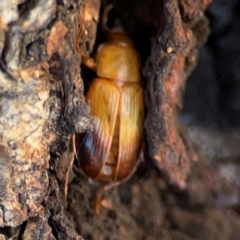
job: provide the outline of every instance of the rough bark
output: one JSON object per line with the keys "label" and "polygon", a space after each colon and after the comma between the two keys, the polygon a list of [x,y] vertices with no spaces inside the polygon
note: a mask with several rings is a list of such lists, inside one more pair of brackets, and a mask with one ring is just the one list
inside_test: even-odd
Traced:
{"label": "rough bark", "polygon": [[[75,51],[75,41],[81,21],[80,12],[80,2],[66,1],[60,4],[53,0],[41,0],[39,1],[17,1],[13,2],[5,1],[1,5],[0,13],[1,33],[1,68],[0,72],[1,96],[1,118],[0,123],[1,140],[0,187],[1,191],[0,198],[1,205],[0,214],[0,226],[15,228],[12,234],[16,236],[24,230],[23,239],[33,239],[37,237],[47,239],[54,238],[48,220],[53,211],[52,220],[59,223],[59,228],[64,228],[67,222],[60,218],[60,210],[55,214],[57,206],[61,209],[61,204],[57,197],[51,199],[51,186],[54,182],[54,178],[49,171],[50,149],[56,153],[61,154],[67,146],[67,140],[71,133],[85,131],[92,127],[89,108],[85,102],[83,94],[83,85],[80,76],[80,58]],[[75,233],[68,233],[69,237],[78,235]],[[54,199],[56,205],[50,205]],[[24,226],[17,228],[24,222]],[[57,227],[54,231],[60,232]]]}
{"label": "rough bark", "polygon": [[[179,121],[178,115],[182,105],[182,92],[185,87],[187,78],[197,64],[199,50],[209,34],[208,23],[204,13],[211,0],[122,0],[108,1],[86,0],[78,1],[70,0],[58,1],[54,0],[18,1],[11,2],[4,0],[0,8],[0,51],[1,55],[0,68],[0,134],[0,239],[161,239],[238,239],[238,230],[240,226],[239,211],[239,167],[237,163],[240,153],[238,145],[239,139],[239,132],[189,125]],[[69,141],[71,134],[93,130],[93,126],[89,108],[83,95],[84,87],[87,88],[93,74],[81,65],[81,58],[75,49],[76,39],[82,25],[86,27],[82,39],[81,46],[87,54],[93,53],[97,46],[105,37],[100,26],[101,13],[109,2],[113,4],[115,13],[132,39],[141,57],[143,66],[143,85],[145,89],[145,99],[146,113],[144,142],[146,146],[145,162],[140,165],[137,172],[128,182],[105,194],[102,202],[101,217],[95,214],[93,208],[95,194],[101,183],[91,183],[75,166],[69,189],[67,204],[63,199],[63,185],[71,154],[71,145]],[[186,118],[186,113],[189,108],[185,107],[182,118]],[[199,74],[207,74],[204,67]],[[84,79],[83,83],[80,72]]]}

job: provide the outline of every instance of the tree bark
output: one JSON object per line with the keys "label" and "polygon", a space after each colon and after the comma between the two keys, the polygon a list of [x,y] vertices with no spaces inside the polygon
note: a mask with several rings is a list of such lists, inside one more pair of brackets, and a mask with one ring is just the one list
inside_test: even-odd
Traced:
{"label": "tree bark", "polygon": [[[70,0],[58,1],[54,0],[18,1],[11,2],[4,0],[0,8],[0,92],[0,155],[0,239],[156,239],[237,239],[240,225],[239,217],[234,212],[228,212],[238,200],[237,187],[237,173],[234,177],[234,185],[224,178],[227,169],[223,163],[214,168],[211,161],[213,150],[219,159],[222,157],[220,149],[228,149],[236,159],[240,156],[238,148],[227,141],[238,142],[238,135],[207,130],[196,126],[191,128],[179,121],[178,115],[182,104],[182,95],[187,79],[197,64],[199,49],[206,40],[209,33],[208,22],[204,13],[211,0],[120,0],[108,1],[86,0],[78,1]],[[69,189],[67,204],[63,199],[63,187],[71,154],[71,134],[94,130],[94,126],[90,110],[83,93],[93,74],[81,65],[81,58],[75,49],[76,39],[80,29],[84,24],[85,30],[80,45],[89,56],[105,38],[101,27],[101,15],[108,3],[114,4],[114,17],[119,18],[125,30],[133,40],[142,60],[143,84],[145,91],[146,116],[144,142],[146,146],[145,162],[140,165],[137,172],[128,182],[105,194],[102,202],[101,217],[95,214],[93,208],[95,194],[101,183],[89,183],[75,165]],[[216,148],[209,139],[222,139]],[[221,202],[224,195],[236,200]],[[202,136],[208,136],[208,142],[201,143]],[[109,14],[109,25],[113,22]],[[232,186],[235,191],[229,191]]]}

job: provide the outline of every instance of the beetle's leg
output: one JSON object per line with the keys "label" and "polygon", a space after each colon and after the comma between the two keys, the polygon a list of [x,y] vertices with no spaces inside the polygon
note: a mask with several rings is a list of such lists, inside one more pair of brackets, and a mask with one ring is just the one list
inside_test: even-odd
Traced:
{"label": "beetle's leg", "polygon": [[119,181],[112,182],[104,186],[97,191],[95,201],[95,209],[94,207],[96,214],[100,215],[101,203],[102,197],[104,192],[109,190],[120,185],[121,184],[129,180],[135,172],[137,168],[140,163],[140,162],[144,162],[145,158],[144,160],[145,145],[142,144],[139,157],[137,162],[134,168],[127,178],[124,179]]}
{"label": "beetle's leg", "polygon": [[96,64],[93,59],[87,56],[82,50],[79,45],[80,41],[81,38],[85,28],[84,29],[84,25],[82,25],[82,26],[79,33],[77,37],[76,44],[76,48],[80,55],[81,55],[82,59],[82,63],[89,68],[95,71],[96,71]]}
{"label": "beetle's leg", "polygon": [[73,134],[72,139],[72,156],[70,162],[70,164],[67,171],[66,176],[64,187],[64,194],[65,200],[66,200],[68,192],[68,186],[69,176],[72,169],[73,163],[75,158],[76,152],[75,138],[75,134]]}
{"label": "beetle's leg", "polygon": [[95,209],[94,207],[96,214],[100,215],[98,214],[100,214],[101,204],[102,196],[104,192],[109,190],[113,188],[118,186],[121,182],[122,181],[118,181],[116,182],[112,182],[104,186],[97,191],[95,201]]}

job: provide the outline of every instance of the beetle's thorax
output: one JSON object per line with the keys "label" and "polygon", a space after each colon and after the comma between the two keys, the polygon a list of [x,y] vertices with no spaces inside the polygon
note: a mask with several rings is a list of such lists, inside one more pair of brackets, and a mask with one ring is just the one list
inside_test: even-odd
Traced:
{"label": "beetle's thorax", "polygon": [[96,69],[98,76],[106,79],[124,82],[140,82],[141,77],[140,76],[140,60],[138,54],[134,48],[131,40],[125,33],[121,32],[111,32],[108,42],[101,45],[98,49],[96,60]]}

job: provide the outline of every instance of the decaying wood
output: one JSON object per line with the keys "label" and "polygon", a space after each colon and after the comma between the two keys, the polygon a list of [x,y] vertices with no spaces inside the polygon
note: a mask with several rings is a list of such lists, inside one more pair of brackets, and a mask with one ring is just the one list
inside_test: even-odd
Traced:
{"label": "decaying wood", "polygon": [[[238,158],[240,155],[238,145],[234,147],[227,142],[235,142],[239,140],[238,134],[206,131],[206,129],[192,127],[189,132],[178,119],[178,112],[182,105],[182,94],[187,78],[197,64],[199,47],[206,41],[208,33],[208,22],[204,13],[211,0],[126,0],[102,1],[92,0],[72,1],[40,0],[32,1],[16,0],[11,2],[3,0],[0,6],[0,92],[0,223],[0,239],[84,239],[109,239],[237,239],[240,226],[240,221],[237,214],[219,209],[219,205],[225,208],[239,207],[238,185],[239,167],[222,161],[215,169],[210,163],[210,159]],[[127,33],[131,36],[141,56],[143,67],[143,84],[145,88],[146,119],[145,124],[146,163],[141,165],[137,174],[125,184],[105,194],[102,204],[103,208],[101,217],[95,215],[93,208],[95,193],[101,183],[90,184],[85,177],[77,173],[69,187],[67,210],[63,197],[63,184],[71,156],[69,142],[71,134],[92,130],[93,126],[90,111],[83,94],[84,87],[80,74],[81,58],[75,50],[76,38],[83,23],[85,27],[84,36],[80,44],[86,53],[90,54],[102,40],[97,28],[100,23],[100,13],[109,3],[113,4],[114,9]],[[204,139],[208,135],[208,139],[220,139],[216,146]],[[229,172],[234,173],[229,179]],[[151,161],[158,167],[155,169]]]}

